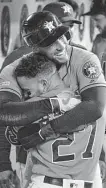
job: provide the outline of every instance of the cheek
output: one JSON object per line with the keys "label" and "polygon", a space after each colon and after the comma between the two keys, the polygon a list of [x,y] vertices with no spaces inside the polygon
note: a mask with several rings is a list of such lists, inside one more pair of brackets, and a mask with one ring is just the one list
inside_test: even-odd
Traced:
{"label": "cheek", "polygon": [[44,88],[44,87],[41,83],[39,86],[38,93],[39,95],[43,94]]}
{"label": "cheek", "polygon": [[37,84],[35,90],[37,96],[39,96],[43,93],[43,89],[44,89],[42,84]]}
{"label": "cheek", "polygon": [[55,48],[53,46],[49,46],[47,51],[46,54],[49,58],[52,58],[54,53],[55,53]]}
{"label": "cheek", "polygon": [[31,97],[36,97],[40,95],[40,91],[37,89],[33,89],[31,92],[30,98]]}
{"label": "cheek", "polygon": [[45,55],[49,58],[51,58],[53,53],[53,51],[50,46],[48,47],[47,47],[44,49],[40,49],[40,52],[44,55]]}

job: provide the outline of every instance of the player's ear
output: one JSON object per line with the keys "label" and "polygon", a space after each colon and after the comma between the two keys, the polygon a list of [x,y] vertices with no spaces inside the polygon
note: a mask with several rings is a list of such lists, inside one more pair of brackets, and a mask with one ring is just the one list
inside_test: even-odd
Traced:
{"label": "player's ear", "polygon": [[48,87],[48,83],[46,79],[42,79],[44,80],[41,80],[42,88],[43,93],[47,92]]}

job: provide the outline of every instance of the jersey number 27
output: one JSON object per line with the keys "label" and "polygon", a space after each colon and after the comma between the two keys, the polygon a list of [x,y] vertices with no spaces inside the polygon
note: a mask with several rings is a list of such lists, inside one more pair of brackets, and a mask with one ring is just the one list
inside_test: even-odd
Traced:
{"label": "jersey number 27", "polygon": [[[74,160],[75,158],[75,154],[65,155],[59,155],[59,146],[68,146],[69,144],[70,148],[75,141],[75,137],[74,135],[75,133],[72,134],[72,139],[68,139],[68,138],[65,140],[61,139],[55,140],[53,144],[52,145],[53,158],[53,162],[69,161]],[[92,154],[93,144],[95,139],[96,127],[96,123],[91,124],[93,125],[88,125],[91,126],[91,130],[87,144],[85,151],[82,151],[81,153],[82,159],[92,158],[93,152]]]}

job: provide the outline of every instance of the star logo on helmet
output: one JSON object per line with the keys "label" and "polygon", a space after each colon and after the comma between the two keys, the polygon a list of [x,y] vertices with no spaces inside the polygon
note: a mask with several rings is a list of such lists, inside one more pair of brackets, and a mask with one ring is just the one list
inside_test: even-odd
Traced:
{"label": "star logo on helmet", "polygon": [[44,28],[49,30],[49,32],[53,32],[51,31],[56,28],[55,27],[53,24],[53,21],[48,22],[47,20],[44,24]]}
{"label": "star logo on helmet", "polygon": [[68,13],[66,12],[70,13],[71,11],[71,7],[67,6],[69,5],[65,5],[62,7],[60,7],[64,9],[64,13]]}

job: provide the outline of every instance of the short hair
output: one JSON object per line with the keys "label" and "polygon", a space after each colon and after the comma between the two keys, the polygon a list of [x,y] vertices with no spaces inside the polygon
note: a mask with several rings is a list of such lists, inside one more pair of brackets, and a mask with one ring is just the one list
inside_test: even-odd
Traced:
{"label": "short hair", "polygon": [[29,53],[31,54],[25,55],[21,58],[20,62],[17,67],[16,67],[14,71],[14,75],[16,78],[19,77],[24,77],[22,76],[29,78],[33,78],[37,76],[41,77],[44,76],[48,76],[50,74],[54,73],[56,71],[56,67],[54,63],[46,56],[39,53],[38,54],[34,53]]}

